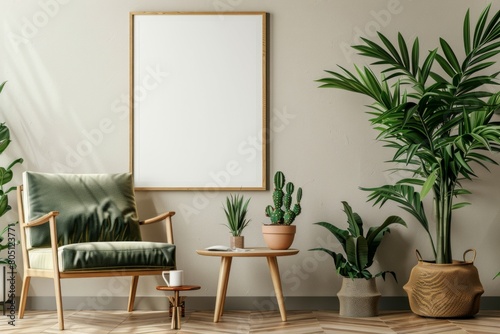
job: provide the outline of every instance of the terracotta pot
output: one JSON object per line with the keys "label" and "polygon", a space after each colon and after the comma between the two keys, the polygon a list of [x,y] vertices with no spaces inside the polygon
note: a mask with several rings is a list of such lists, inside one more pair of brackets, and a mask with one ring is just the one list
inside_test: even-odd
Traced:
{"label": "terracotta pot", "polygon": [[234,249],[237,248],[244,248],[244,236],[230,236],[230,247]]}
{"label": "terracotta pot", "polygon": [[378,306],[381,295],[377,287],[375,278],[368,279],[360,278],[352,279],[347,277],[343,277],[342,285],[337,295],[339,299],[339,303],[340,307],[339,311],[339,315],[345,317],[372,317],[378,315]]}
{"label": "terracotta pot", "polygon": [[274,225],[262,225],[262,231],[264,240],[267,245],[270,249],[277,250],[286,250],[292,245],[296,231],[296,225]]}
{"label": "terracotta pot", "polygon": [[[467,250],[464,254],[464,261],[455,261],[451,264],[439,264],[429,261],[423,261],[418,250],[417,253],[418,264],[412,269],[408,283],[403,287],[408,294],[411,311],[420,316],[440,318],[465,317],[469,317],[474,315],[479,311],[480,303],[480,297],[484,292],[477,269],[473,264],[476,254],[475,250]],[[474,252],[474,257],[472,261],[466,261],[465,259],[467,252]]]}

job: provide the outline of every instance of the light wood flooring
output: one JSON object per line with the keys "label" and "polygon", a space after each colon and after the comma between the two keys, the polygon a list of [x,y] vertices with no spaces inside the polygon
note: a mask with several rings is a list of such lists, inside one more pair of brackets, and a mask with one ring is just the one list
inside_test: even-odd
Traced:
{"label": "light wood flooring", "polygon": [[65,313],[65,324],[66,330],[62,332],[58,331],[56,311],[26,311],[24,319],[15,319],[15,327],[8,325],[8,317],[0,316],[0,333],[63,333],[67,334],[78,333],[97,333],[101,334],[112,333],[190,333],[194,334],[227,333],[233,334],[256,333],[292,334],[321,333],[340,333],[344,334],[363,333],[451,333],[455,334],[470,333],[500,333],[500,311],[482,311],[472,319],[432,319],[420,317],[408,312],[382,312],[380,316],[371,318],[345,318],[339,317],[337,312],[331,311],[287,311],[288,321],[282,323],[278,312],[240,311],[225,311],[220,323],[213,323],[213,311],[197,311],[187,312],[185,317],[181,321],[182,328],[176,331],[170,329],[170,319],[167,312],[153,311],[135,311],[131,313],[124,311],[66,311]]}

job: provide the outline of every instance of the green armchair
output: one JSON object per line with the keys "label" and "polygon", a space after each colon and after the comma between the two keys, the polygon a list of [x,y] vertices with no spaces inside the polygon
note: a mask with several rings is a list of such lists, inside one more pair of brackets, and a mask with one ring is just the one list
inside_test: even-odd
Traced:
{"label": "green armchair", "polygon": [[[129,313],[133,310],[139,275],[161,275],[162,271],[176,269],[175,250],[171,217],[176,213],[171,211],[147,220],[139,221],[136,207],[133,180],[131,173],[113,174],[57,174],[30,172],[24,172],[22,185],[18,187],[18,199],[21,242],[23,261],[23,282],[18,316],[23,319],[31,277],[52,278],[54,282],[59,328],[64,330],[64,324],[61,285],[61,279],[72,278],[127,276],[132,277],[128,306]],[[142,240],[140,225],[163,221],[166,225],[166,242],[151,242]]]}

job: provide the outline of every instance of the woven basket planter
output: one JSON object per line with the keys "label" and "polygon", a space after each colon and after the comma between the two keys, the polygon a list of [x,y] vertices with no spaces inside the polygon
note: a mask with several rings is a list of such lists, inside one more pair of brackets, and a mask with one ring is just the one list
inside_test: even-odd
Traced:
{"label": "woven basket planter", "polygon": [[[464,253],[464,261],[455,261],[451,264],[438,264],[428,261],[423,261],[417,250],[417,255],[418,263],[412,270],[408,283],[404,286],[409,298],[410,307],[413,313],[422,316],[440,318],[469,317],[478,313],[480,304],[480,297],[484,292],[477,269],[473,264],[475,257],[475,250],[469,250]],[[471,262],[465,260],[467,252],[474,252],[474,258]]]}

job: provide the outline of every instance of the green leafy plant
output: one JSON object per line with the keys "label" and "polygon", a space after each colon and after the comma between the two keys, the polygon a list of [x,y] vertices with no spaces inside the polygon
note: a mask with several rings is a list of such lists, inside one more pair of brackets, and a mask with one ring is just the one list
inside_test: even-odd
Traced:
{"label": "green leafy plant", "polygon": [[393,224],[399,224],[406,227],[405,221],[401,218],[397,216],[391,216],[386,219],[383,224],[378,227],[370,227],[364,237],[364,235],[362,219],[359,214],[355,213],[347,202],[343,201],[344,211],[347,217],[348,226],[347,230],[341,229],[330,223],[326,222],[317,222],[316,224],[324,227],[334,235],[341,245],[345,253],[346,257],[341,253],[337,253],[331,250],[322,247],[310,249],[310,251],[323,251],[330,255],[333,259],[338,274],[345,277],[353,278],[362,278],[369,279],[375,277],[382,276],[384,280],[387,273],[390,273],[397,281],[395,272],[391,271],[382,271],[374,275],[368,270],[373,263],[374,257],[379,246],[385,234],[390,232],[389,226]]}
{"label": "green leafy plant", "polygon": [[[454,203],[456,196],[470,194],[461,181],[474,179],[477,175],[474,169],[479,166],[487,169],[487,164],[498,164],[487,154],[500,151],[500,123],[492,121],[493,114],[500,109],[500,92],[489,87],[497,85],[496,78],[499,72],[487,73],[496,62],[492,59],[500,53],[500,12],[496,12],[492,18],[488,20],[490,5],[482,11],[472,32],[468,10],[465,16],[463,27],[463,59],[459,60],[459,53],[454,51],[449,43],[440,37],[440,48],[429,51],[422,63],[420,57],[419,39],[415,38],[410,49],[402,35],[398,34],[397,45],[391,43],[387,37],[379,33],[379,43],[363,38],[364,45],[352,46],[360,55],[376,59],[371,65],[382,65],[381,79],[368,65],[362,68],[355,66],[355,73],[341,67],[341,72],[326,71],[330,76],[319,80],[321,87],[341,89],[369,96],[375,102],[370,106],[371,122],[374,128],[379,131],[378,139],[385,142],[385,146],[395,150],[394,156],[389,160],[397,166],[391,170],[409,174],[395,183],[364,189],[370,192],[369,201],[382,205],[389,201],[395,202],[412,215],[427,232],[436,261],[440,264],[452,262],[451,239],[452,211],[470,204],[466,202]],[[428,193],[433,193],[434,220],[436,227],[435,242],[429,228],[429,223],[422,200]],[[437,63],[439,71],[433,71]]]}
{"label": "green leafy plant", "polygon": [[235,195],[234,197],[231,193],[230,197],[226,197],[226,205],[227,206],[223,207],[227,220],[227,226],[233,236],[240,236],[244,228],[249,224],[250,220],[245,218],[247,214],[247,209],[250,199],[244,201],[244,196]]}
{"label": "green leafy plant", "polygon": [[[272,224],[287,225],[291,225],[295,219],[301,212],[301,207],[300,202],[302,198],[302,188],[297,188],[296,201],[292,209],[292,198],[295,188],[294,184],[291,182],[286,183],[285,177],[282,171],[276,171],[274,178],[274,185],[273,200],[274,206],[268,205],[265,210],[266,216],[270,218]],[[284,187],[286,191],[282,191]]]}
{"label": "green leafy plant", "polygon": [[[12,180],[13,176],[12,168],[18,163],[22,163],[23,159],[21,158],[15,160],[6,167],[0,167],[0,218],[12,209],[8,201],[8,194],[17,188],[14,186],[6,189],[6,184]],[[0,154],[2,154],[11,142],[9,129],[5,123],[0,123]],[[4,243],[4,236],[17,222],[13,223],[10,223],[0,231],[0,251],[9,248],[9,242]],[[8,259],[4,258],[0,258],[0,264],[8,264]],[[4,81],[0,86],[0,93],[1,93],[6,83]]]}

